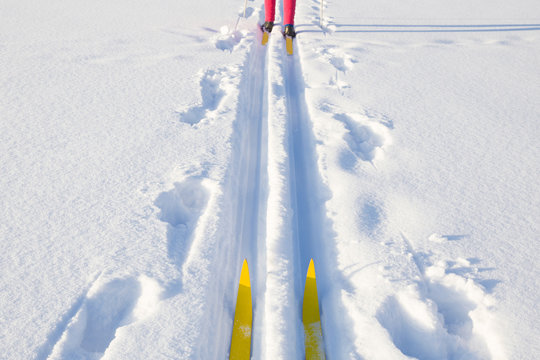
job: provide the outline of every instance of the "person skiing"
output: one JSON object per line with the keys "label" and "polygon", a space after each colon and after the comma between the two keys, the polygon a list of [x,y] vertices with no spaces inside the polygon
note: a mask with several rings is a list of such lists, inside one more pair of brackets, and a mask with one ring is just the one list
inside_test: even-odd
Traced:
{"label": "person skiing", "polygon": [[[284,31],[284,35],[293,38],[297,35],[294,29],[294,24],[295,6],[296,0],[283,0],[284,4],[284,17],[283,22],[285,26]],[[275,8],[276,0],[265,0],[265,22],[262,27],[263,31],[269,33],[271,32],[274,24],[275,14]]]}

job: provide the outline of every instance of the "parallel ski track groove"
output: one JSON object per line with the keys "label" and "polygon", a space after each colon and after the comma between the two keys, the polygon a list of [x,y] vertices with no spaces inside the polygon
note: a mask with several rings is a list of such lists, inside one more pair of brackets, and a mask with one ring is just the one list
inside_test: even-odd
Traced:
{"label": "parallel ski track groove", "polygon": [[252,354],[259,349],[262,341],[260,334],[256,331],[260,326],[262,315],[258,315],[264,308],[262,304],[262,294],[265,282],[265,247],[264,243],[266,195],[267,191],[267,173],[267,143],[266,139],[267,127],[267,104],[265,100],[267,71],[266,60],[266,49],[259,46],[257,38],[249,55],[242,85],[244,97],[240,99],[239,118],[236,127],[239,133],[238,166],[236,174],[230,174],[237,179],[237,188],[238,204],[236,210],[236,221],[234,234],[238,237],[230,240],[238,243],[238,247],[234,247],[230,250],[240,249],[230,256],[236,260],[229,264],[239,268],[235,271],[239,278],[240,271],[238,264],[242,263],[243,258],[247,258],[251,277],[253,306],[254,313],[252,331]]}
{"label": "parallel ski track groove", "polygon": [[[284,55],[284,64],[285,92],[287,109],[291,200],[294,215],[293,224],[293,238],[295,242],[296,259],[295,272],[295,286],[300,310],[301,308],[306,272],[311,258],[314,259],[316,268],[322,274],[329,274],[327,267],[325,256],[324,236],[327,219],[324,213],[323,203],[320,197],[320,188],[321,178],[318,169],[314,137],[310,124],[311,122],[305,96],[305,87],[300,60],[298,53],[298,48],[295,43],[293,56]],[[322,322],[325,353],[328,353],[327,339],[324,329],[332,327]],[[318,278],[318,289],[327,287],[324,275]],[[299,338],[303,340],[304,335],[302,331]],[[299,345],[303,350],[303,341]]]}

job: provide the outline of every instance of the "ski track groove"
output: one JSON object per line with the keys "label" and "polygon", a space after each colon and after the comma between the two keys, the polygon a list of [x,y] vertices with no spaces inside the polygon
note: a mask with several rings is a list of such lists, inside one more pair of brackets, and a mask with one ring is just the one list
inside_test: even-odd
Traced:
{"label": "ski track groove", "polygon": [[[223,195],[224,201],[221,209],[223,221],[220,228],[222,242],[216,245],[222,254],[218,259],[218,264],[212,266],[213,280],[209,287],[216,287],[211,291],[218,296],[223,294],[223,301],[214,301],[201,324],[214,324],[214,326],[207,326],[199,340],[196,358],[221,358],[229,354],[235,307],[242,262],[246,257],[249,268],[253,306],[252,345],[252,355],[260,351],[262,338],[259,334],[263,315],[265,279],[265,213],[267,186],[266,161],[266,103],[260,100],[265,98],[266,50],[259,46],[255,36],[254,41],[243,62],[238,94],[239,98],[233,126],[231,164],[227,172]],[[227,74],[228,70],[224,68],[223,72]],[[211,342],[217,346],[208,346]]]}
{"label": "ski track groove", "polygon": [[[325,276],[318,276],[318,288],[322,289],[323,279],[328,273],[320,252],[325,221],[327,221],[321,213],[319,208],[317,182],[320,182],[320,176],[317,170],[317,162],[310,125],[310,120],[305,99],[303,80],[297,45],[295,47],[295,55],[284,57],[284,74],[286,95],[289,147],[290,184],[291,189],[293,220],[293,239],[295,243],[295,288],[297,292],[298,305],[301,309],[303,298],[303,290],[305,282],[305,275],[310,259],[314,258],[316,272]],[[324,351],[328,353],[328,338],[325,323],[323,326]],[[304,334],[300,325],[299,348],[304,349],[303,342]]]}
{"label": "ski track groove", "polygon": [[253,320],[253,336],[252,353],[260,351],[261,338],[257,333],[261,325],[262,315],[261,311],[264,307],[264,299],[262,295],[265,287],[265,246],[264,242],[266,197],[268,176],[266,172],[267,166],[267,145],[266,141],[267,123],[267,105],[265,101],[267,68],[266,63],[266,49],[261,47],[256,40],[249,55],[247,74],[244,79],[245,83],[243,88],[247,91],[245,99],[240,106],[240,120],[237,125],[241,140],[237,156],[239,157],[238,182],[237,187],[239,191],[238,195],[240,200],[236,212],[235,234],[240,245],[240,250],[232,264],[237,267],[235,280],[239,278],[241,268],[236,264],[241,264],[242,258],[247,258],[251,278],[254,315]]}
{"label": "ski track groove", "polygon": [[[330,287],[331,270],[336,267],[335,250],[331,245],[333,237],[331,221],[326,215],[324,203],[329,190],[323,186],[318,167],[314,136],[304,90],[305,86],[297,43],[294,44],[295,54],[289,57],[285,52],[284,42],[277,30],[268,43],[267,86],[268,101],[267,110],[268,143],[263,145],[268,146],[268,189],[266,225],[266,270],[257,278],[266,277],[264,307],[262,335],[256,329],[253,333],[255,343],[258,337],[263,338],[261,353],[253,352],[254,358],[304,358],[304,336],[301,315],[305,277],[310,259],[314,258],[316,270],[318,274],[319,303],[322,319],[324,348],[326,353],[340,354],[340,338],[331,333],[331,329],[338,328],[336,312],[341,305],[335,300],[338,293]],[[256,314],[255,318],[262,317]]]}
{"label": "ski track groove", "polygon": [[[294,272],[295,302],[298,308],[298,339],[297,346],[301,351],[300,355],[304,356],[304,336],[301,318],[301,311],[306,272],[311,258],[314,259],[317,276],[317,283],[325,353],[339,356],[340,352],[339,337],[333,335],[330,330],[340,328],[335,322],[338,318],[335,312],[340,305],[333,299],[335,294],[331,289],[330,279],[336,266],[335,251],[332,240],[334,235],[331,221],[326,214],[325,202],[328,198],[329,191],[323,183],[319,170],[315,139],[305,94],[305,88],[298,39],[294,40],[294,56],[286,56],[283,45],[282,54],[282,70],[285,86],[286,113],[289,168],[289,179],[292,213],[292,238],[294,242],[293,257],[295,261]],[[343,283],[344,279],[333,279]]]}

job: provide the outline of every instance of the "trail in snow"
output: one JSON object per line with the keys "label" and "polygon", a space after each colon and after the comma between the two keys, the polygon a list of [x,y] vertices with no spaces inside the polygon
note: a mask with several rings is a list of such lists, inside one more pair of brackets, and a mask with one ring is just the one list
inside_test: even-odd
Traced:
{"label": "trail in snow", "polygon": [[[326,354],[341,354],[339,337],[334,330],[344,325],[337,320],[345,315],[337,316],[335,302],[330,299],[330,289],[335,288],[336,283],[332,283],[332,279],[337,280],[335,271],[336,257],[331,221],[326,215],[325,202],[329,195],[329,191],[322,182],[317,159],[316,146],[309,112],[305,96],[305,87],[298,47],[295,46],[295,57],[286,56],[283,60],[283,74],[285,81],[285,91],[287,110],[291,198],[293,217],[293,239],[295,243],[295,252],[294,257],[296,261],[294,280],[297,298],[302,304],[305,278],[310,259],[314,259],[317,276],[317,283],[319,291],[320,310],[322,317],[323,336]],[[298,345],[303,349],[303,330],[299,335],[301,340]],[[345,280],[340,278],[339,284],[346,284]]]}
{"label": "trail in snow", "polygon": [[266,264],[265,307],[262,333],[253,332],[254,342],[259,335],[264,338],[262,355],[266,358],[299,358],[304,356],[304,337],[301,318],[301,309],[306,271],[311,257],[315,260],[320,296],[321,308],[323,319],[323,334],[327,353],[340,354],[340,336],[333,329],[341,327],[337,322],[344,319],[345,315],[335,316],[339,304],[327,296],[332,288],[331,280],[336,261],[330,222],[325,215],[324,201],[329,191],[323,187],[318,168],[314,140],[304,92],[305,86],[297,47],[293,56],[286,56],[283,39],[276,30],[267,46],[269,50],[268,70],[268,106],[267,111],[268,145],[268,193],[266,227]]}
{"label": "trail in snow", "polygon": [[[285,81],[288,126],[290,179],[293,220],[293,240],[295,244],[295,286],[297,297],[302,302],[304,278],[310,259],[314,258],[316,269],[319,275],[319,288],[322,280],[326,275],[322,263],[324,259],[318,250],[321,244],[324,220],[320,215],[317,202],[319,194],[316,184],[319,179],[316,162],[312,146],[312,136],[308,125],[309,117],[305,103],[303,82],[298,57],[298,56],[284,58],[283,70]],[[302,331],[299,338],[303,339]],[[299,346],[304,342],[300,341]]]}
{"label": "trail in snow", "polygon": [[244,91],[240,95],[240,103],[238,117],[235,127],[239,141],[234,155],[237,162],[237,168],[231,169],[231,176],[236,180],[234,186],[237,190],[236,199],[232,199],[236,204],[235,218],[236,222],[233,241],[239,244],[239,249],[231,249],[230,263],[238,268],[235,272],[235,279],[239,279],[242,256],[247,259],[250,272],[254,313],[252,343],[252,353],[260,351],[261,338],[260,331],[264,306],[265,262],[265,228],[267,185],[267,120],[265,96],[266,90],[266,48],[260,46],[255,39],[244,74],[242,87]]}
{"label": "trail in snow", "polygon": [[[199,301],[208,307],[197,320],[202,326],[192,336],[197,336],[196,348],[185,355],[206,358],[218,358],[229,352],[233,317],[242,261],[245,257],[248,262],[252,289],[253,309],[252,354],[260,352],[262,340],[261,332],[264,304],[265,270],[265,242],[267,178],[266,109],[265,97],[266,89],[266,49],[259,46],[254,33],[250,32],[246,58],[240,68],[230,68],[208,69],[200,74],[201,103],[180,111],[180,120],[200,129],[208,122],[222,121],[223,116],[232,122],[230,162],[225,177],[216,215],[217,242],[213,246],[211,258],[206,254],[201,257],[213,259],[207,288]],[[214,38],[214,45],[219,49],[232,51],[238,45],[244,46],[246,34],[224,28],[221,33]],[[200,255],[190,250],[193,259]],[[184,306],[190,306],[189,300],[185,299]],[[199,224],[201,232],[205,224]],[[201,244],[206,244],[206,240],[201,240]],[[209,342],[215,346],[209,347]],[[239,82],[231,85],[233,81]]]}

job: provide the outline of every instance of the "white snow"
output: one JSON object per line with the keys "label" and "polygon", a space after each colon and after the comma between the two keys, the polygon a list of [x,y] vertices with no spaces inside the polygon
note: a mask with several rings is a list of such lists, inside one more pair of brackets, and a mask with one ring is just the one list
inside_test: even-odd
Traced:
{"label": "white snow", "polygon": [[267,46],[261,46],[257,25],[264,19],[263,1],[249,1],[244,19],[244,2],[166,0],[152,1],[0,1],[0,314],[0,358],[14,359],[227,359],[242,259],[248,259],[254,308],[251,357],[255,359],[303,359],[302,297],[308,262],[315,259],[325,352],[329,359],[533,359],[540,355],[538,242],[540,211],[540,125],[540,8],[535,0],[439,0],[297,1],[295,54],[287,57],[278,22]]}

